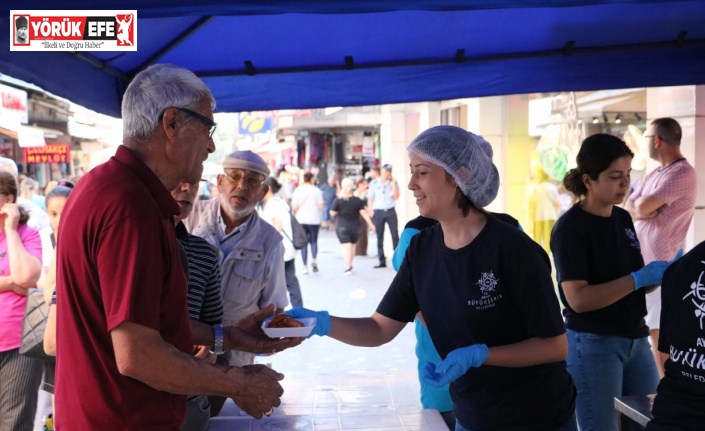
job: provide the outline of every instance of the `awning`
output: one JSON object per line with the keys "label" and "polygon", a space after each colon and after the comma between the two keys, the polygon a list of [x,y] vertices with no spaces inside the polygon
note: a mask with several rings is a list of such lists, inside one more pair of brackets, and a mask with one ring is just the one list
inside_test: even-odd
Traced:
{"label": "awning", "polygon": [[171,63],[185,67],[199,75],[214,93],[220,112],[233,112],[371,105],[541,92],[584,91],[621,88],[705,84],[705,0],[399,0],[381,1],[359,0],[330,1],[250,0],[136,0],[126,3],[121,0],[71,0],[60,3],[62,8],[77,10],[137,8],[138,49],[134,52],[10,52],[10,10],[57,8],[56,0],[3,0],[0,15],[0,72],[37,85],[52,93],[99,112],[119,117],[122,96],[133,75],[153,63]]}
{"label": "awning", "polygon": [[264,145],[253,150],[254,152],[259,153],[264,153],[277,154],[289,149],[295,148],[295,143],[286,142],[282,143],[275,142],[271,142]]}
{"label": "awning", "polygon": [[0,127],[0,134],[4,135],[12,139],[13,139],[17,140],[18,138],[17,132],[16,131]]}

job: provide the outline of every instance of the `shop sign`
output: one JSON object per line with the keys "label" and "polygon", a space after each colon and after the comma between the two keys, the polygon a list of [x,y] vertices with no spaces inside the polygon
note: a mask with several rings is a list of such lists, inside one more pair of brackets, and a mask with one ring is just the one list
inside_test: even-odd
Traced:
{"label": "shop sign", "polygon": [[50,163],[70,163],[70,152],[69,145],[63,144],[49,144],[42,147],[35,147],[23,148],[24,156],[24,163],[27,164]]}
{"label": "shop sign", "polygon": [[260,134],[270,132],[272,129],[272,118],[265,118],[261,116],[261,112],[241,112],[239,115],[239,132],[241,135]]}
{"label": "shop sign", "polygon": [[0,84],[0,117],[11,118],[19,123],[28,123],[28,100],[26,92],[12,87]]}
{"label": "shop sign", "polygon": [[20,147],[41,147],[46,145],[46,142],[44,138],[44,134],[42,130],[35,127],[30,126],[26,126],[20,125],[17,131],[18,138],[18,142]]}

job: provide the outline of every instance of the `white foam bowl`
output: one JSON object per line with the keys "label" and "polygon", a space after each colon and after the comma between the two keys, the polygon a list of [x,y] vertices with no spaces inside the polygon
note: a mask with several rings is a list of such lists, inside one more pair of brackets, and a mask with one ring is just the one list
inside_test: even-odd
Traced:
{"label": "white foam bowl", "polygon": [[317,320],[314,316],[310,318],[297,318],[296,320],[304,324],[304,327],[270,328],[268,326],[272,318],[268,318],[264,320],[261,327],[265,334],[271,338],[292,337],[307,337],[315,327]]}

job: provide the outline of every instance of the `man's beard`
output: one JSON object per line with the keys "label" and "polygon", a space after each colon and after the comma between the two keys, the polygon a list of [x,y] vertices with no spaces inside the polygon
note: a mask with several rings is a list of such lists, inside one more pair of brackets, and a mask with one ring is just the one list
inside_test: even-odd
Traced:
{"label": "man's beard", "polygon": [[232,206],[229,201],[225,200],[221,200],[223,209],[232,217],[235,219],[242,219],[250,215],[254,210],[256,204],[252,204],[248,202],[248,204],[243,208],[239,209]]}

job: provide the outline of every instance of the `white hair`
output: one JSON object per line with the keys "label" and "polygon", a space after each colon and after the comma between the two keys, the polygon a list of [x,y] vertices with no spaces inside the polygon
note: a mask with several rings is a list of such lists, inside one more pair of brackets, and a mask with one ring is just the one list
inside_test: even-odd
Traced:
{"label": "white hair", "polygon": [[354,179],[347,177],[342,179],[340,184],[341,186],[340,191],[338,196],[343,199],[347,199],[353,195],[353,191],[355,184]]}
{"label": "white hair", "polygon": [[[211,110],[215,108],[215,101],[210,90],[197,76],[187,69],[168,64],[156,64],[137,74],[128,87],[123,97],[122,105],[123,127],[123,140],[131,139],[142,140],[148,138],[153,134],[165,109],[172,107],[194,109],[206,100],[210,105]],[[192,119],[188,115],[183,121],[188,122]]]}

